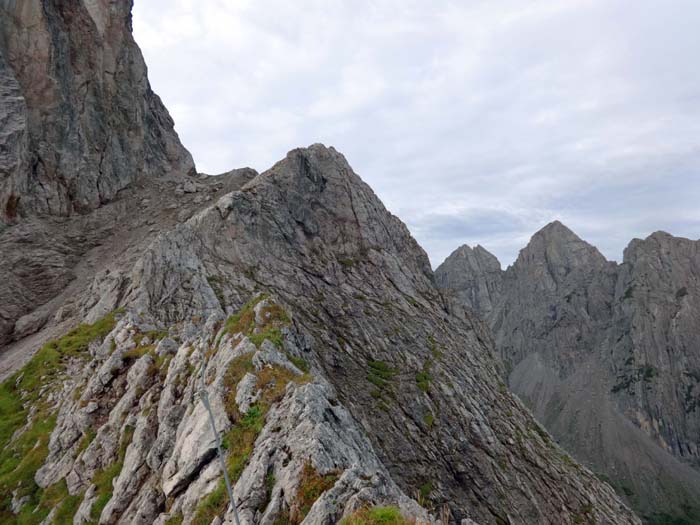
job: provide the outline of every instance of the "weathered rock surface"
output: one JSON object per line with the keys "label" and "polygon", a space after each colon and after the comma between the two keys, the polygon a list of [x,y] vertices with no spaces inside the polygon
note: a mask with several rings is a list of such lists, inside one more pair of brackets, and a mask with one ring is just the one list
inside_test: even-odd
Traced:
{"label": "weathered rock surface", "polygon": [[[170,121],[148,88],[143,62],[129,32],[129,1],[54,2],[2,2],[2,52],[10,67],[3,69],[2,89],[14,93],[19,85],[27,113],[16,96],[2,118],[12,121],[10,166],[21,165],[24,145],[33,171],[16,170],[2,188],[22,188],[16,214],[0,234],[0,302],[3,306],[0,344],[19,337],[0,356],[6,374],[41,347],[34,359],[2,385],[3,406],[15,407],[2,421],[0,485],[9,497],[0,500],[0,519],[34,521],[113,524],[230,523],[221,471],[203,400],[207,398],[224,442],[225,462],[234,483],[234,498],[243,524],[297,523],[327,525],[366,507],[390,504],[418,523],[438,523],[438,513],[450,523],[635,524],[640,521],[608,487],[559,448],[503,383],[489,332],[466,311],[442,298],[424,251],[336,150],[319,145],[293,151],[264,174],[238,169],[218,177],[188,177],[189,157],[178,145]],[[21,481],[4,475],[18,465],[23,469]],[[203,389],[199,370],[207,362]]]}
{"label": "weathered rock surface", "polygon": [[453,252],[444,263],[435,272],[435,282],[440,289],[454,291],[454,298],[480,313],[487,313],[491,311],[501,292],[502,286],[502,272],[500,264],[496,257],[479,245],[473,249],[468,246],[464,245]]}
{"label": "weathered rock surface", "polygon": [[[88,251],[105,242],[118,229],[133,227],[137,218],[121,204],[112,202],[126,197],[125,191],[140,181],[149,187],[142,197],[160,194],[158,186],[190,179],[195,170],[191,156],[180,143],[167,110],[149,86],[144,60],[131,34],[130,0],[108,1],[1,0],[0,5],[0,251],[0,273],[13,276],[0,285],[0,346],[36,331],[55,308],[49,305],[35,319],[27,319],[15,328],[19,319],[59,295],[82,269],[77,268]],[[114,203],[107,212],[89,213],[109,203]]]}
{"label": "weathered rock surface", "polygon": [[700,441],[700,385],[696,379],[700,356],[696,350],[700,341],[700,243],[658,232],[643,240],[633,240],[626,250],[622,265],[609,262],[593,247],[557,221],[535,234],[514,264],[501,274],[502,288],[486,307],[474,294],[475,283],[498,279],[478,266],[461,264],[458,257],[449,257],[436,273],[445,276],[438,284],[457,287],[449,290],[482,316],[493,329],[496,345],[508,369],[510,386],[565,448],[615,485],[619,492],[649,519],[665,519],[663,513],[692,521],[700,511],[692,509],[700,498],[700,478],[698,452]]}
{"label": "weathered rock surface", "polygon": [[[290,152],[288,157],[238,190],[156,239],[132,269],[115,278],[125,281],[121,303],[168,324],[203,315],[219,315],[242,303],[259,289],[271,293],[287,306],[300,339],[295,343],[317,374],[326,379],[370,441],[378,457],[401,489],[409,495],[423,487],[434,506],[449,505],[454,519],[472,518],[481,523],[511,522],[566,523],[589,513],[601,522],[622,523],[636,520],[616,501],[609,488],[578,467],[542,433],[521,405],[505,391],[488,344],[489,336],[463,312],[448,310],[434,285],[427,257],[400,221],[388,213],[370,189],[352,171],[343,157],[332,149],[318,145]],[[103,289],[97,278],[92,289]],[[89,319],[105,312],[88,312]]]}
{"label": "weathered rock surface", "polygon": [[[225,382],[241,356],[253,353],[247,372],[257,376],[270,368],[297,378],[300,372],[288,355],[307,362],[312,381],[290,381],[281,398],[272,402],[234,491],[245,523],[270,523],[281,514],[297,512],[296,496],[307,465],[334,482],[311,507],[304,523],[330,523],[364,505],[394,504],[410,516],[432,521],[411,496],[420,492],[422,500],[437,510],[446,504],[452,521],[471,519],[478,523],[638,523],[610,488],[560,450],[504,386],[486,332],[463,311],[447,307],[434,285],[427,257],[398,219],[390,214],[335,150],[317,145],[294,151],[272,169],[156,237],[137,259],[95,275],[92,284],[73,299],[77,318],[93,322],[118,305],[130,312],[92,353],[82,373],[59,398],[58,419],[48,447],[48,456],[35,479],[44,488],[65,480],[70,494],[85,495],[76,519],[80,522],[102,501],[99,523],[141,523],[182,515],[186,524],[198,514],[203,500],[221,485],[212,435],[207,433],[205,413],[196,398],[200,354],[209,354],[207,384],[217,425],[224,434],[246,421],[228,409],[233,398],[239,414],[250,414],[260,395],[243,369],[234,384]],[[241,337],[216,327],[219,320],[240,310],[241,305],[260,292],[270,293],[286,310],[282,339],[270,332],[251,347],[251,331]],[[245,315],[239,313],[229,324],[252,318],[261,332],[275,310],[264,299]],[[108,501],[91,487],[115,463],[120,466]],[[271,468],[276,485],[264,490]],[[168,328],[169,336],[149,334],[160,327]],[[173,337],[182,341],[174,356]],[[92,506],[84,499],[98,493]]]}
{"label": "weathered rock surface", "polygon": [[90,211],[113,199],[119,191],[144,174],[154,176],[194,171],[193,159],[180,143],[168,113],[158,97],[150,89],[142,56],[131,35],[131,2],[28,0],[20,2],[5,0],[0,5],[0,47],[3,56],[1,77],[19,86],[13,89],[13,136],[26,127],[27,155],[15,154],[8,160],[20,167],[0,176],[0,200],[3,220],[7,222],[26,215],[40,213],[65,216]]}

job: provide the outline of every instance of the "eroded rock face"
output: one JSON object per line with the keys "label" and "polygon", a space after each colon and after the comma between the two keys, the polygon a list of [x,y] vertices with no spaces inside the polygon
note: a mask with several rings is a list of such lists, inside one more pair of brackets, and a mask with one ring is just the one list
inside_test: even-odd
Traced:
{"label": "eroded rock face", "polygon": [[0,50],[0,115],[0,183],[3,188],[3,194],[0,224],[0,231],[5,228],[7,223],[16,220],[19,212],[19,197],[26,192],[26,180],[23,173],[28,164],[27,108],[20,86],[5,58],[1,48]]}
{"label": "eroded rock face", "polygon": [[[257,290],[267,290],[289,307],[296,328],[304,337],[295,343],[306,360],[335,388],[339,401],[356,420],[393,479],[407,495],[421,489],[437,508],[447,503],[454,519],[472,518],[484,524],[499,521],[557,523],[568,521],[590,508],[601,522],[622,523],[635,521],[608,489],[588,472],[575,466],[539,429],[521,405],[507,394],[489,347],[489,335],[463,311],[449,309],[435,288],[427,257],[400,221],[387,212],[372,191],[354,174],[342,155],[331,148],[316,145],[293,151],[282,162],[155,241],[125,277],[124,303],[165,323],[198,316],[198,312],[232,311],[230,305],[239,304]],[[549,488],[556,479],[557,491]]]}
{"label": "eroded rock face", "polygon": [[684,507],[700,498],[700,473],[697,469],[700,435],[699,385],[695,378],[699,360],[695,349],[700,341],[699,243],[658,232],[643,240],[633,240],[626,250],[622,265],[609,262],[594,248],[557,221],[537,233],[512,266],[501,274],[501,296],[487,308],[474,297],[472,283],[494,278],[478,266],[459,264],[459,258],[449,257],[436,273],[450,276],[437,284],[457,283],[457,295],[482,316],[493,329],[497,347],[508,369],[510,386],[530,406],[540,421],[578,458],[609,479],[624,496],[648,517],[663,513],[695,519]]}
{"label": "eroded rock face", "polygon": [[452,291],[450,295],[481,314],[490,312],[500,296],[502,287],[502,272],[500,264],[496,257],[479,245],[473,249],[468,246],[464,245],[453,252],[444,263],[435,272],[435,282],[442,291]]}
{"label": "eroded rock face", "polygon": [[634,239],[625,251],[615,292],[614,315],[617,336],[613,358],[616,366],[618,401],[637,423],[668,451],[679,457],[692,458],[700,465],[700,363],[698,348],[700,339],[700,242],[675,237],[663,232],[657,232],[644,240]]}
{"label": "eroded rock face", "polygon": [[113,1],[75,1],[29,0],[17,2],[7,0],[0,3],[0,47],[4,60],[0,64],[3,78],[14,79],[17,102],[12,104],[17,136],[25,128],[28,152],[18,151],[18,137],[7,137],[13,152],[8,166],[10,170],[0,176],[0,201],[3,221],[12,222],[19,216],[40,213],[65,216],[75,213],[86,213],[113,199],[117,192],[143,175],[161,176],[167,173],[187,173],[195,169],[191,157],[182,146],[173,128],[173,122],[160,100],[150,89],[142,56],[131,35],[131,2],[127,0]]}
{"label": "eroded rock face", "polygon": [[[116,230],[133,230],[139,220],[131,206],[112,202],[129,190],[135,190],[144,199],[152,199],[158,185],[179,184],[195,172],[191,156],[180,143],[169,114],[148,83],[144,61],[131,33],[131,0],[105,1],[1,0],[0,13],[0,272],[11,277],[0,283],[0,346],[38,331],[55,312],[57,306],[47,305],[77,277],[76,268],[91,249],[108,242]],[[152,220],[163,223],[162,210]],[[94,213],[107,203],[113,204],[109,209]],[[200,205],[212,196],[200,195]],[[199,185],[208,192],[212,183]],[[47,304],[40,313],[31,312]]]}
{"label": "eroded rock face", "polygon": [[[438,523],[437,510],[449,523],[636,524],[639,520],[606,485],[564,453],[504,385],[489,333],[470,314],[442,297],[424,251],[336,150],[320,145],[294,150],[267,172],[235,170],[218,177],[185,177],[191,163],[174,138],[169,120],[148,88],[143,62],[130,36],[129,1],[51,2],[2,2],[3,91],[20,94],[1,118],[13,122],[7,166],[21,166],[3,179],[3,199],[12,188],[23,189],[14,216],[0,234],[0,305],[0,344],[19,337],[0,357],[1,366],[11,357],[32,355],[46,339],[66,336],[47,346],[2,388],[26,411],[0,444],[0,452],[29,457],[35,484],[6,482],[9,501],[0,500],[0,519],[11,522],[18,513],[81,523],[233,523],[226,507],[222,476],[201,395],[206,391],[216,426],[224,437],[224,452],[242,522],[328,524],[367,507],[390,504],[418,523]],[[30,430],[40,435],[28,446],[21,440]],[[23,151],[32,170],[22,170]],[[202,388],[199,369],[207,361]],[[0,370],[17,370],[17,360]]]}

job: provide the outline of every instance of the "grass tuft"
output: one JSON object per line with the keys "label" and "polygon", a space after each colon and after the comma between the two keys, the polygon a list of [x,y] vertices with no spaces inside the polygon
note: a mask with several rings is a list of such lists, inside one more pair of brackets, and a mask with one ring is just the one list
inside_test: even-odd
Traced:
{"label": "grass tuft", "polygon": [[317,472],[310,461],[306,461],[302,470],[296,493],[289,511],[283,513],[282,521],[294,525],[302,523],[314,504],[321,496],[325,492],[334,486],[339,477],[339,473],[335,471],[322,475]]}
{"label": "grass tuft", "polygon": [[397,507],[389,506],[380,506],[371,508],[363,508],[344,518],[340,522],[341,525],[413,525],[416,520],[409,520],[405,519]]}
{"label": "grass tuft", "polygon": [[290,320],[286,312],[278,305],[270,301],[260,310],[261,324],[256,326],[255,307],[264,300],[269,299],[269,295],[261,294],[249,301],[239,312],[228,319],[225,324],[225,329],[230,335],[241,334],[246,335],[257,348],[267,339],[280,348],[283,346],[283,337],[281,329],[289,325]]}
{"label": "grass tuft", "polygon": [[[78,496],[68,496],[64,481],[43,489],[34,482],[34,475],[47,459],[49,438],[56,424],[55,407],[47,402],[48,394],[60,387],[69,359],[87,359],[86,351],[91,341],[103,339],[115,327],[117,315],[122,311],[115,311],[93,324],[81,324],[59,339],[50,341],[41,347],[24,367],[0,385],[0,523],[20,523],[24,525],[34,525],[42,522],[51,510],[56,509],[55,523],[70,522],[80,500]],[[27,497],[26,502],[16,517],[11,511],[12,494],[15,490],[18,498]],[[35,409],[32,419],[28,422],[29,406]]]}

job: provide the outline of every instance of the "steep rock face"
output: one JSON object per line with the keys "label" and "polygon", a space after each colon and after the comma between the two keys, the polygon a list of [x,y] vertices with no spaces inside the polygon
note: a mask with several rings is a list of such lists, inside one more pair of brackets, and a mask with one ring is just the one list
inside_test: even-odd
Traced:
{"label": "steep rock face", "polygon": [[0,49],[3,57],[2,77],[14,77],[24,100],[28,155],[14,154],[11,164],[21,167],[8,173],[0,173],[0,201],[3,221],[12,222],[19,216],[38,213],[61,215],[87,212],[114,198],[116,193],[143,174],[158,175],[173,172],[186,173],[194,169],[191,156],[180,144],[167,111],[148,85],[145,63],[131,35],[131,2],[99,0],[87,2],[77,1],[30,0],[19,2],[4,0],[0,5]]}
{"label": "steep rock face", "polygon": [[[698,420],[696,382],[698,331],[698,243],[661,233],[630,243],[621,266],[609,262],[593,247],[583,241],[557,221],[537,232],[512,266],[502,273],[502,294],[494,307],[485,310],[476,302],[468,302],[492,327],[497,347],[507,367],[510,385],[565,448],[614,484],[618,491],[650,520],[674,517],[693,520],[697,510],[687,507],[700,497],[700,473],[691,466],[697,464]],[[438,271],[444,274],[466,271],[448,259]],[[468,275],[461,282],[475,282],[484,277]]]}
{"label": "steep rock face", "polygon": [[[90,213],[113,200],[138,181],[149,186],[181,182],[186,175],[195,173],[191,156],[180,143],[169,114],[148,84],[145,63],[131,35],[130,0],[106,1],[1,0],[0,5],[0,203],[0,272],[14,277],[0,284],[0,346],[34,331],[46,320],[46,314],[21,319],[60,294],[76,276],[75,268],[88,251],[106,240],[119,223],[129,230],[139,218],[120,214],[130,206],[114,205],[106,212]],[[141,198],[152,197],[147,190]]]}
{"label": "steep rock face", "polygon": [[549,362],[556,363],[560,376],[566,376],[602,335],[601,327],[609,322],[615,276],[615,265],[606,261],[597,249],[580,239],[560,222],[553,222],[534,235],[527,247],[521,251],[516,262],[503,274],[503,290],[509,294],[502,307],[492,309],[489,320],[493,328],[497,346],[509,368],[523,360],[534,348]]}
{"label": "steep rock face", "polygon": [[643,240],[633,240],[625,251],[616,288],[615,315],[616,337],[613,357],[617,378],[618,402],[629,416],[633,420],[667,450],[677,456],[692,459],[700,466],[700,353],[697,348],[700,340],[700,242],[675,237],[663,232],[658,232]]}
{"label": "steep rock face", "polygon": [[28,164],[28,140],[26,116],[26,104],[22,94],[21,88],[3,55],[2,49],[0,49],[0,115],[0,181],[3,193],[8,195],[2,200],[2,217],[0,224],[0,232],[4,228],[6,221],[12,221],[18,216],[19,195],[26,192],[26,181],[23,172]]}
{"label": "steep rock face", "polygon": [[[635,518],[615,500],[610,489],[568,459],[503,387],[488,342],[488,335],[462,311],[448,311],[435,287],[426,255],[399,220],[391,215],[336,151],[319,145],[294,151],[273,168],[168,233],[159,237],[130,270],[109,280],[127,282],[122,302],[165,323],[229,310],[257,291],[270,292],[289,308],[295,329],[305,334],[302,355],[313,371],[328,380],[369,440],[396,483],[408,495],[418,491],[436,507],[447,503],[455,520],[471,518],[481,523],[568,523],[578,519],[615,523],[635,522]],[[86,313],[89,320],[105,314],[99,304]],[[92,288],[106,290],[110,286],[96,280]]]}

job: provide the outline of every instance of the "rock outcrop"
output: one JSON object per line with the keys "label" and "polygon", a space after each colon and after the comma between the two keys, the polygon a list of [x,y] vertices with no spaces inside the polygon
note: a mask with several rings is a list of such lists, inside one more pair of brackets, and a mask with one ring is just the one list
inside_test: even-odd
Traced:
{"label": "rock outcrop", "polygon": [[21,319],[57,296],[78,276],[77,266],[89,250],[102,243],[118,228],[133,228],[138,218],[127,214],[119,203],[97,214],[89,213],[120,198],[125,190],[138,182],[154,189],[158,185],[181,183],[194,173],[193,159],[179,141],[168,112],[150,88],[142,55],[131,34],[131,1],[28,0],[20,2],[5,0],[0,1],[0,247],[0,273],[13,276],[0,284],[0,345],[34,332],[47,320],[44,313]]}
{"label": "rock outcrop", "polygon": [[[5,340],[16,339],[0,352],[0,370],[10,377],[0,387],[0,520],[5,523],[233,524],[205,399],[222,440],[225,468],[234,483],[234,502],[244,524],[365,522],[366,516],[391,516],[391,523],[445,523],[638,524],[638,520],[608,485],[571,459],[506,388],[488,330],[468,312],[441,296],[425,252],[335,149],[319,145],[293,151],[264,174],[242,169],[217,177],[185,175],[188,161],[158,154],[168,150],[165,140],[134,178],[115,177],[115,187],[78,168],[92,158],[79,154],[86,124],[110,122],[110,105],[86,84],[91,117],[70,130],[79,147],[67,150],[77,163],[51,164],[76,169],[66,180],[81,188],[61,193],[61,183],[47,186],[46,192],[63,195],[32,214],[19,200],[17,219],[0,234],[0,289]],[[1,3],[21,35],[33,35],[49,26],[52,45],[49,63],[71,55],[69,72],[96,57],[105,61],[124,56],[125,80],[142,62],[128,32],[129,1],[44,3]],[[26,140],[28,156],[37,155],[36,132],[53,134],[56,112],[32,112],[33,103],[25,93],[28,122],[17,121],[14,145]],[[13,93],[34,75],[49,97],[56,95],[55,79],[68,82],[73,76],[16,70],[3,87]],[[148,143],[148,121],[135,119],[131,131]],[[128,138],[116,124],[111,139],[127,149]],[[86,108],[70,96],[62,102],[73,112]],[[148,84],[124,85],[124,97]],[[29,176],[25,196],[38,198]],[[46,128],[29,122],[45,114]],[[111,203],[110,191],[125,183]],[[105,159],[120,165],[113,150]],[[16,107],[2,111],[14,119]]]}
{"label": "rock outcrop", "polygon": [[40,213],[63,216],[88,212],[114,199],[119,191],[140,177],[190,172],[194,170],[192,158],[180,143],[167,110],[150,88],[146,75],[146,66],[131,33],[131,2],[31,0],[19,2],[5,0],[0,5],[0,65],[3,81],[12,91],[11,135],[10,150],[0,173],[0,216],[5,223],[11,223],[24,216]]}
{"label": "rock outcrop", "polygon": [[492,327],[496,344],[507,369],[511,388],[519,395],[563,446],[616,487],[649,521],[677,519],[692,522],[700,517],[696,503],[700,497],[700,473],[697,450],[700,443],[700,385],[696,378],[699,365],[697,347],[700,337],[700,243],[658,232],[643,240],[633,240],[625,251],[622,265],[611,262],[557,221],[537,232],[513,265],[500,275],[501,288],[487,309],[475,298],[474,283],[499,279],[478,266],[459,264],[460,259],[451,256],[435,273],[446,276],[437,282],[448,287],[455,282],[457,287],[445,291],[460,298]]}
{"label": "rock outcrop", "polygon": [[[64,393],[59,418],[48,447],[49,456],[35,478],[44,491],[65,480],[69,493],[81,497],[82,515],[99,507],[101,472],[120,459],[119,444],[137,439],[143,451],[126,449],[113,495],[100,512],[100,523],[149,519],[165,520],[181,511],[186,524],[203,512],[202,501],[218,497],[219,473],[203,408],[193,400],[199,354],[209,356],[210,399],[222,431],[241,441],[253,416],[259,431],[242,465],[232,470],[246,523],[266,523],[296,509],[307,463],[329,483],[327,497],[316,500],[304,523],[330,523],[364,505],[393,504],[418,520],[436,521],[424,509],[440,509],[455,522],[470,518],[479,523],[638,523],[609,487],[568,457],[504,387],[484,328],[463,311],[447,308],[435,286],[427,257],[401,222],[390,214],[337,151],[318,145],[292,152],[277,165],[172,229],[161,233],[133,264],[97,276],[76,305],[82,319],[96,322],[115,306],[126,307],[130,324],[118,324],[86,367],[86,377]],[[160,348],[149,349],[156,328],[182,341],[167,367]],[[69,425],[86,420],[83,411],[94,414],[94,441],[79,455],[81,435],[91,435],[84,425],[71,430]],[[287,484],[265,496],[265,472]],[[309,369],[310,379],[294,380],[300,369]],[[235,466],[237,445],[231,443],[229,457]],[[288,454],[298,462],[284,464]],[[304,447],[295,453],[297,438]]]}

